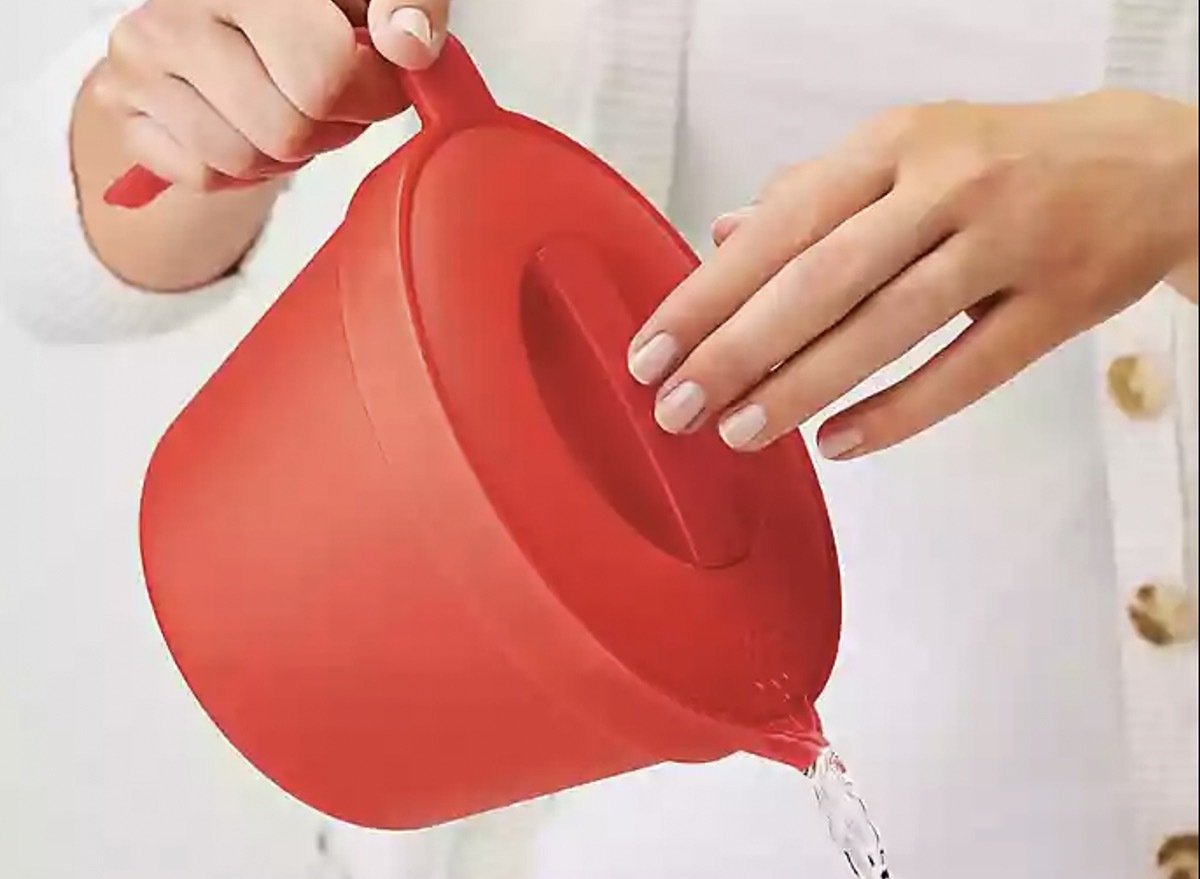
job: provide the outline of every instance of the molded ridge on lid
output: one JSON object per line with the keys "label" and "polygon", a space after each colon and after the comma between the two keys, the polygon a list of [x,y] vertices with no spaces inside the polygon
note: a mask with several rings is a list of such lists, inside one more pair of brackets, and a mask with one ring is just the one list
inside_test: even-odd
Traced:
{"label": "molded ridge on lid", "polygon": [[[569,317],[576,337],[598,362],[607,380],[607,392],[619,397],[621,425],[600,426],[602,433],[633,427],[642,453],[649,459],[655,478],[655,489],[664,493],[672,511],[670,526],[684,541],[687,560],[702,567],[717,568],[735,564],[749,552],[751,524],[720,493],[721,487],[705,479],[707,456],[692,443],[680,442],[657,429],[646,416],[648,406],[645,391],[630,380],[621,355],[636,326],[624,309],[611,276],[594,250],[577,240],[559,239],[539,249],[532,262],[531,273],[539,288],[552,294]],[[648,506],[644,491],[601,488],[628,519],[633,509]],[[538,376],[544,393],[554,384],[571,383],[576,377],[555,372]],[[588,454],[580,448],[584,438],[564,427],[561,418],[557,424],[575,453],[584,458]],[[575,390],[566,389],[575,409],[596,404]],[[653,530],[661,536],[662,524]]]}

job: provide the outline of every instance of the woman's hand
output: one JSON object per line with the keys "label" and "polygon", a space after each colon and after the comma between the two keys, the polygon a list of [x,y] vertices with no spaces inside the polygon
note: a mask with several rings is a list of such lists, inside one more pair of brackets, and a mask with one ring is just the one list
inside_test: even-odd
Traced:
{"label": "woman's hand", "polygon": [[933,105],[893,112],[861,130],[830,156],[794,167],[770,184],[756,205],[716,221],[717,253],[667,298],[630,345],[630,371],[642,384],[661,384],[655,415],[667,432],[693,431],[715,420],[727,444],[741,450],[757,450],[804,422],[964,311],[972,325],[929,363],[895,386],[842,412],[823,425],[817,438],[823,454],[834,459],[854,457],[891,446],[963,409],[1060,344],[1132,304],[1166,275],[1195,264],[1197,248],[1197,116],[1194,108],[1140,94],[1111,92],[1034,106]]}
{"label": "woman's hand", "polygon": [[[317,154],[348,144],[371,123],[399,114],[408,104],[393,65],[419,69],[434,61],[445,39],[449,0],[259,0],[149,0],[122,20],[111,35],[109,53],[88,84],[98,104],[116,114],[128,155],[161,178],[193,190],[208,191],[245,187],[295,171]],[[374,47],[359,45],[354,27],[367,25]]]}

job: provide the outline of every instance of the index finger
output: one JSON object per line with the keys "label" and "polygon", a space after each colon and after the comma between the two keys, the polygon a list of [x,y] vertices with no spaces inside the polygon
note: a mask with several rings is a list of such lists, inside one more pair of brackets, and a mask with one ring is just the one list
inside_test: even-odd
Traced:
{"label": "index finger", "polygon": [[894,184],[894,165],[886,154],[870,148],[845,148],[822,159],[797,167],[791,175],[780,179],[734,235],[663,301],[630,343],[628,368],[635,379],[647,385],[658,381],[796,256],[821,240],[845,221],[886,195]]}
{"label": "index finger", "polygon": [[225,21],[242,32],[253,48],[271,80],[292,105],[310,120],[326,120],[348,83],[355,64],[358,46],[353,26],[341,9],[327,0],[218,0],[217,6]]}

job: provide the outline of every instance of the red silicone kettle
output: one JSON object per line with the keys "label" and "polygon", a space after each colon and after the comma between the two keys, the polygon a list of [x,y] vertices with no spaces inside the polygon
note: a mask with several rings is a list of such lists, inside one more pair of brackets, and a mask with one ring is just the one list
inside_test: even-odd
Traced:
{"label": "red silicone kettle", "polygon": [[822,742],[812,705],[835,659],[840,619],[837,562],[823,500],[802,440],[797,435],[751,457],[728,451],[711,432],[671,438],[652,424],[652,394],[626,376],[625,349],[638,323],[698,262],[680,236],[632,187],[585,149],[545,126],[497,107],[462,46],[452,39],[430,71],[404,74],[424,129],[363,182],[341,227],[175,421],[157,447],[145,481],[141,520],[142,554],[150,595],[169,648],[197,698],[236,748],[296,798],[340,819],[379,828],[411,828],[438,823],[663,761],[706,761],[762,744],[763,731],[785,720],[813,755]]}

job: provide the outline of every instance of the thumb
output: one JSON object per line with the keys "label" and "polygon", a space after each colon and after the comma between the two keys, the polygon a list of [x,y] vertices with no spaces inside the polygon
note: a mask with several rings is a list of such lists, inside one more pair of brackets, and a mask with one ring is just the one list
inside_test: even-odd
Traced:
{"label": "thumb", "polygon": [[413,70],[427,68],[438,56],[446,39],[450,0],[371,0],[368,9],[367,21],[372,41],[379,53],[396,65]]}

